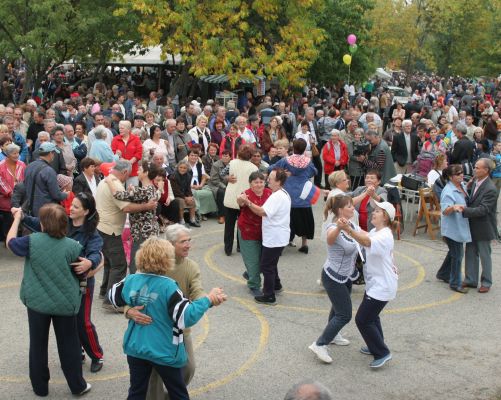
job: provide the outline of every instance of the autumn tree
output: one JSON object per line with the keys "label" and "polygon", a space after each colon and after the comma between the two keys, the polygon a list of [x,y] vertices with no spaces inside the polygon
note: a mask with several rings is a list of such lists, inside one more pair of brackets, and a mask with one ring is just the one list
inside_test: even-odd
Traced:
{"label": "autumn tree", "polygon": [[214,0],[210,1],[184,0],[120,0],[122,7],[116,15],[125,15],[132,12],[140,16],[139,31],[142,36],[144,45],[151,46],[161,44],[164,54],[180,54],[183,62],[180,78],[171,90],[177,93],[184,84],[189,72],[197,77],[210,74],[227,74],[231,84],[237,84],[241,77],[253,77],[257,75],[265,75],[269,78],[276,78],[284,86],[301,85],[308,70],[319,54],[318,46],[324,39],[324,33],[318,26],[313,14],[323,12],[324,0]]}

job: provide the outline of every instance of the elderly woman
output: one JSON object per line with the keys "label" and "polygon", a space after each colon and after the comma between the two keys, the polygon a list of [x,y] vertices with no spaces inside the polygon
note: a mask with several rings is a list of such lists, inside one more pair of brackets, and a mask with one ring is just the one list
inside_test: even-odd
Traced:
{"label": "elderly woman", "polygon": [[96,127],[93,131],[95,136],[95,140],[93,141],[91,149],[88,156],[91,158],[99,160],[102,162],[111,162],[119,160],[120,155],[114,154],[110,146],[106,140],[107,132],[106,128],[101,125]]}
{"label": "elderly woman", "polygon": [[[142,399],[146,397],[149,379],[153,368],[159,374],[167,389],[172,400],[188,400],[189,396],[183,376],[182,368],[187,364],[187,354],[182,330],[196,324],[210,307],[218,305],[225,301],[226,297],[220,288],[214,288],[208,294],[192,301],[185,298],[176,281],[167,275],[175,268],[175,250],[170,242],[153,237],[144,243],[137,255],[137,263],[140,274],[129,275],[126,279],[115,285],[109,294],[110,300],[115,306],[143,306],[143,312],[154,321],[149,325],[141,325],[131,319],[124,337],[123,347],[129,364],[130,378],[129,399]],[[149,291],[146,295],[139,296],[136,294],[145,289]]]}
{"label": "elderly woman", "polygon": [[214,123],[214,127],[211,132],[211,141],[216,144],[220,145],[224,136],[225,136],[224,125],[224,121],[220,119],[216,119]]}
{"label": "elderly woman", "polygon": [[143,142],[143,160],[150,161],[155,153],[160,153],[167,159],[174,157],[174,150],[168,141],[161,138],[162,131],[159,125],[153,125],[149,130],[149,138]]}
{"label": "elderly woman", "polygon": [[328,182],[328,177],[332,172],[340,170],[344,170],[348,162],[348,152],[346,144],[340,139],[340,131],[334,128],[331,132],[330,140],[323,146],[321,154],[324,165],[324,170],[326,186],[325,189],[328,190],[331,188]]}
{"label": "elderly woman", "polygon": [[240,211],[240,207],[237,201],[237,197],[243,192],[249,188],[249,177],[251,173],[259,169],[250,161],[252,156],[252,148],[247,145],[242,145],[238,151],[238,158],[229,162],[229,176],[224,198],[225,214],[224,243],[224,250],[226,255],[230,256],[232,252],[235,233],[235,225]]}
{"label": "elderly woman", "polygon": [[293,141],[293,155],[286,157],[269,167],[269,171],[276,168],[282,168],[290,174],[285,184],[284,188],[290,195],[292,200],[290,221],[291,223],[291,233],[290,242],[293,242],[294,236],[296,235],[301,237],[302,241],[299,251],[308,255],[308,250],[307,239],[313,240],[314,236],[315,224],[312,209],[312,199],[310,194],[314,188],[311,184],[310,179],[316,175],[317,171],[310,158],[304,155],[307,144],[304,139],[297,139]]}
{"label": "elderly woman", "polygon": [[374,369],[380,368],[392,359],[392,354],[385,343],[379,315],[389,301],[396,297],[398,282],[398,273],[394,265],[393,256],[394,242],[392,230],[392,223],[395,217],[395,208],[391,203],[373,201],[374,210],[371,217],[371,225],[375,227],[369,232],[355,229],[346,218],[339,218],[337,225],[349,238],[353,239],[361,245],[365,251],[364,273],[366,284],[363,300],[359,307],[355,318],[356,324],[366,344],[360,350],[363,354],[372,355],[375,359],[368,365]]}
{"label": "elderly woman", "polygon": [[265,187],[265,177],[260,171],[254,171],[249,177],[250,188],[244,192],[246,197],[238,196],[237,201],[241,208],[238,220],[238,229],[237,233],[240,244],[240,248],[246,271],[247,285],[254,297],[262,295],[261,288],[260,264],[262,241],[262,218],[250,210],[246,205],[247,199],[261,208],[273,191]]}
{"label": "elderly woman", "polygon": [[213,142],[209,143],[209,144],[207,153],[202,156],[201,159],[202,162],[204,167],[207,174],[210,174],[213,164],[219,160],[219,145],[216,143],[211,143]]}
{"label": "elderly woman", "polygon": [[209,128],[207,128],[208,120],[206,116],[202,114],[199,114],[196,120],[196,126],[189,130],[188,133],[191,139],[192,143],[196,143],[200,145],[204,154],[207,152],[209,144],[211,141],[211,134]]}
{"label": "elderly woman", "polygon": [[82,247],[80,243],[66,237],[68,221],[64,208],[55,204],[47,204],[41,207],[39,214],[42,232],[18,238],[17,235],[22,217],[22,211],[15,211],[13,223],[7,237],[7,246],[16,256],[25,257],[24,272],[20,296],[21,300],[27,307],[30,337],[29,358],[29,374],[33,390],[37,396],[47,396],[49,392],[49,370],[47,357],[50,325],[53,323],[61,366],[71,392],[76,395],[83,395],[91,389],[91,385],[86,382],[82,373],[81,350],[77,327],[77,316],[81,301],[79,282],[72,270],[71,263],[78,262]]}
{"label": "elderly woman", "polygon": [[440,204],[442,213],[441,222],[441,233],[448,247],[448,252],[439,270],[436,275],[437,279],[441,280],[449,284],[451,290],[461,293],[467,293],[467,288],[462,288],[461,265],[464,253],[463,243],[467,243],[472,241],[468,219],[463,217],[462,212],[468,198],[466,186],[463,181],[464,180],[463,169],[461,165],[453,164],[446,168],[443,173],[443,178],[447,182],[441,193]]}
{"label": "elderly woman", "polygon": [[217,206],[213,195],[210,189],[205,186],[209,177],[207,174],[203,164],[200,160],[199,153],[194,147],[188,153],[188,163],[191,169],[189,173],[191,177],[191,188],[196,204],[196,208],[203,221],[207,219],[206,215],[208,214],[217,212]]}
{"label": "elderly woman", "polygon": [[58,125],[55,129],[53,133],[53,141],[56,146],[61,153],[64,159],[65,164],[67,173],[68,176],[72,176],[77,166],[77,160],[73,152],[72,145],[65,142],[64,128],[62,125]]}
{"label": "elderly woman", "polygon": [[[200,298],[204,295],[201,279],[200,269],[197,263],[189,258],[189,252],[191,248],[191,230],[180,224],[174,224],[167,228],[165,234],[166,238],[174,247],[175,263],[174,268],[166,273],[166,276],[175,280],[178,284],[180,289],[187,297],[191,302]],[[188,386],[194,375],[196,366],[192,341],[191,336],[191,331],[189,328],[184,330],[184,342],[187,355],[187,363],[183,370],[184,383]],[[163,382],[156,370],[153,369],[148,387],[148,391],[147,400],[163,400],[168,398],[164,388]],[[124,310],[125,318],[132,319],[136,324],[148,325],[153,322],[150,316],[142,313],[144,306],[138,306],[131,308],[125,305]]]}
{"label": "elderly woman", "polygon": [[19,161],[20,147],[12,143],[6,146],[3,150],[6,158],[0,161],[0,218],[1,222],[0,235],[0,241],[4,241],[13,220],[11,212],[12,203],[11,200],[15,185],[24,181],[24,173],[27,166],[21,161]]}
{"label": "elderly woman", "polygon": [[189,211],[189,225],[195,227],[200,227],[200,224],[196,220],[196,206],[191,187],[191,175],[188,173],[191,169],[191,165],[186,161],[180,161],[178,164],[175,172],[168,177],[175,197],[179,203],[179,223],[184,225],[184,211],[187,207]]}

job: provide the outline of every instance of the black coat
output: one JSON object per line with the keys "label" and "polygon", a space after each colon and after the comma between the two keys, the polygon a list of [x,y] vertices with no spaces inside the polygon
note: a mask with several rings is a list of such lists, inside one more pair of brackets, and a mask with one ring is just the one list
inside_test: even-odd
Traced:
{"label": "black coat", "polygon": [[[393,160],[403,167],[407,164],[408,153],[405,139],[403,131],[402,133],[393,136],[393,139],[391,149]],[[418,138],[415,133],[411,133],[410,136],[411,141],[410,145],[411,155],[411,162],[414,162],[419,154]]]}
{"label": "black coat", "polygon": [[469,223],[472,239],[474,241],[489,241],[497,238],[496,210],[497,206],[497,199],[498,195],[497,190],[490,178],[487,178],[480,186],[473,196],[475,190],[476,182],[471,186],[470,197],[467,203],[467,207],[463,210],[463,216],[469,219]]}
{"label": "black coat", "polygon": [[[92,193],[86,178],[82,171],[82,173],[75,178],[73,182],[73,186],[72,191],[74,193],[78,193],[83,192],[92,195]],[[100,180],[98,176],[96,176],[96,185],[99,184]]]}
{"label": "black coat", "polygon": [[461,137],[463,138],[457,140],[457,141],[454,145],[453,150],[450,156],[450,164],[461,164],[465,162],[472,162],[475,146],[476,145],[465,136]]}

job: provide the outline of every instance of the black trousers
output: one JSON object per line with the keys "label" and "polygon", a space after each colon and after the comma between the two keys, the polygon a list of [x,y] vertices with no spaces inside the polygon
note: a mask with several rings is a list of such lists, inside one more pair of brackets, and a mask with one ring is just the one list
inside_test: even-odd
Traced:
{"label": "black trousers", "polygon": [[233,245],[235,234],[235,225],[239,215],[239,210],[231,208],[225,207],[225,215],[224,238],[224,246],[226,254],[231,254],[233,249]]}
{"label": "black trousers", "polygon": [[95,283],[95,277],[87,279],[87,286],[85,295],[82,297],[81,304],[77,318],[77,323],[78,333],[81,345],[89,357],[93,360],[99,360],[103,358],[103,351],[94,325],[91,320],[91,313]]}
{"label": "black trousers", "polygon": [[386,301],[380,301],[372,298],[365,293],[364,294],[363,300],[359,307],[355,318],[356,324],[368,348],[376,360],[388,355],[390,352],[384,341],[384,337],[379,315],[388,302]]}
{"label": "black trousers", "polygon": [[218,188],[217,191],[215,200],[217,205],[218,211],[218,217],[226,216],[225,215],[224,198],[226,189],[220,188]]}
{"label": "black trousers", "polygon": [[13,221],[13,217],[10,211],[1,211],[0,209],[0,241],[5,241]]}
{"label": "black trousers", "polygon": [[312,161],[314,165],[317,170],[317,173],[314,178],[314,184],[319,187],[321,187],[322,177],[323,173],[323,169],[321,160],[320,155],[319,156],[313,157],[312,156]]}
{"label": "black trousers", "polygon": [[81,393],[86,387],[86,382],[82,374],[81,351],[77,327],[77,320],[76,316],[56,316],[39,313],[29,308],[27,309],[28,317],[30,341],[29,354],[29,373],[33,391],[39,396],[47,396],[49,391],[48,383],[50,378],[50,372],[48,366],[48,347],[50,324],[53,323],[61,367],[69,387],[73,394]]}
{"label": "black trousers", "polygon": [[146,399],[147,390],[152,368],[156,370],[162,379],[168,391],[170,400],[189,400],[189,395],[183,377],[182,368],[175,368],[163,365],[155,364],[150,361],[130,356],[126,356],[129,365],[130,379],[130,386],[127,400],[142,400]]}
{"label": "black trousers", "polygon": [[103,239],[103,246],[102,251],[104,258],[104,263],[103,280],[100,289],[100,294],[105,295],[114,284],[120,281],[126,276],[127,268],[127,263],[122,241],[121,235],[108,235],[102,232],[98,231]]}
{"label": "black trousers", "polygon": [[174,222],[178,222],[179,218],[179,200],[177,199],[173,199],[168,206],[164,204],[160,204],[158,205],[157,214],[161,215],[169,220],[169,221]]}
{"label": "black trousers", "polygon": [[281,283],[278,272],[278,262],[281,255],[284,247],[269,248],[264,246],[263,245],[262,250],[260,264],[260,268],[264,278],[263,287],[263,294],[266,296],[274,296],[275,290],[281,287]]}

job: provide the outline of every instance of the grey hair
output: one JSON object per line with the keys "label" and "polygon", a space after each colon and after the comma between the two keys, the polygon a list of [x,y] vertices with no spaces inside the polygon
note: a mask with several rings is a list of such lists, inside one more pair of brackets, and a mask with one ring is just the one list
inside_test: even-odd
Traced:
{"label": "grey hair", "polygon": [[189,163],[187,162],[189,161],[184,160],[182,160],[178,162],[177,167],[182,166],[180,165],[184,165],[188,167],[188,171],[191,167]]}
{"label": "grey hair", "polygon": [[165,234],[166,239],[173,244],[175,244],[178,240],[180,235],[183,234],[190,235],[191,230],[189,229],[185,226],[178,223],[177,223],[167,227]]}
{"label": "grey hair", "polygon": [[243,120],[246,122],[247,122],[247,118],[241,115],[237,117],[236,116],[235,123],[239,123],[238,122]]}
{"label": "grey hair", "polygon": [[380,135],[378,131],[373,130],[369,129],[369,130],[366,131],[368,132],[365,132],[366,135],[375,137],[379,137]]}
{"label": "grey hair", "polygon": [[130,121],[126,120],[122,120],[119,122],[119,126],[124,126],[125,129],[129,130],[131,129],[131,125]]}
{"label": "grey hair", "polygon": [[99,125],[94,128],[94,135],[96,139],[103,139],[107,133],[106,130],[106,129],[103,125]]}
{"label": "grey hair", "polygon": [[455,127],[456,131],[458,131],[465,135],[467,134],[467,128],[464,124],[460,123],[457,123]]}
{"label": "grey hair", "polygon": [[20,151],[20,147],[14,143],[10,143],[12,144],[7,145],[5,149],[4,148],[4,153],[8,156],[13,153],[15,152],[19,152]]}
{"label": "grey hair", "polygon": [[141,137],[142,131],[140,128],[132,128],[131,133],[136,136]]}
{"label": "grey hair", "polygon": [[337,129],[332,129],[330,133],[330,135],[337,134],[338,134],[339,137],[340,135],[340,131]]}
{"label": "grey hair", "polygon": [[46,137],[50,139],[50,134],[46,131],[40,131],[37,136],[38,140],[39,139],[43,137]]}
{"label": "grey hair", "polygon": [[402,126],[409,125],[413,126],[412,125],[412,121],[408,119],[406,119],[402,122]]}
{"label": "grey hair", "polygon": [[354,130],[354,134],[357,133],[358,133],[362,136],[364,135],[364,131],[363,128],[357,128]]}
{"label": "grey hair", "polygon": [[130,174],[132,167],[132,166],[128,161],[124,160],[117,160],[115,164],[112,169],[116,171],[117,171],[121,172],[127,170]]}
{"label": "grey hair", "polygon": [[[489,158],[481,158],[476,161],[482,161],[487,168],[488,168],[489,174],[490,176],[491,172],[495,169],[495,161]],[[12,143],[11,145],[8,146],[12,146]]]}
{"label": "grey hair", "polygon": [[284,398],[284,400],[332,400],[332,394],[324,385],[319,382],[315,381],[304,381],[294,385],[287,393]]}

